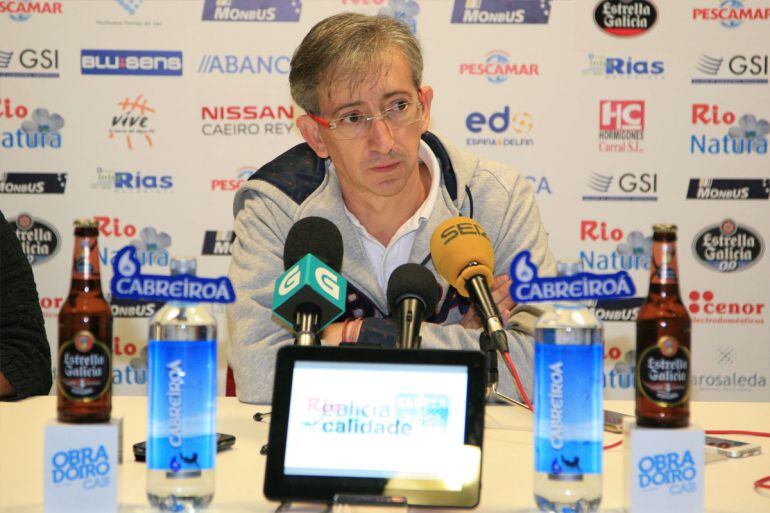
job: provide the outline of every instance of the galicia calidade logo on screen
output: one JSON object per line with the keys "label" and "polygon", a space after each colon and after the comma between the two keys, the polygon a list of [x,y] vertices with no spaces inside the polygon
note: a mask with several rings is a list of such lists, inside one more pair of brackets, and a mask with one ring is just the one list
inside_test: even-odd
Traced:
{"label": "galicia calidade logo on screen", "polygon": [[183,70],[183,55],[181,51],[126,50],[110,50],[82,49],[81,54],[81,72],[85,75],[129,75],[152,76],[182,76]]}
{"label": "galicia calidade logo on screen", "polygon": [[452,12],[451,23],[474,24],[548,24],[551,8],[551,0],[455,0]]}
{"label": "galicia calidade logo on screen", "polygon": [[202,20],[207,21],[238,22],[299,22],[302,6],[301,0],[204,0]]}

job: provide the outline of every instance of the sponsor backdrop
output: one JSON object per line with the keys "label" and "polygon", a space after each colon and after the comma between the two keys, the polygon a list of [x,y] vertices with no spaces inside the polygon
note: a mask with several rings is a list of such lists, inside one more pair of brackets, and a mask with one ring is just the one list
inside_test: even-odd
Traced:
{"label": "sponsor backdrop", "polygon": [[[673,222],[679,226],[679,260],[684,299],[693,318],[693,393],[695,400],[770,400],[769,271],[765,245],[770,239],[770,157],[768,151],[770,108],[770,0],[579,0],[101,0],[0,0],[0,183],[0,203],[32,263],[52,349],[57,343],[56,316],[69,285],[74,218],[98,216],[103,284],[111,277],[110,259],[123,245],[135,245],[145,273],[166,273],[170,255],[197,255],[201,276],[226,274],[232,237],[233,193],[254,170],[300,140],[294,121],[302,113],[288,96],[289,59],[311,25],[337,11],[381,13],[403,19],[423,42],[426,62],[424,82],[435,87],[432,129],[461,147],[516,166],[534,187],[554,253],[561,258],[579,258],[589,271],[629,270],[639,290],[639,298],[598,302],[592,306],[605,324],[605,385],[607,398],[633,398],[634,318],[647,290],[652,223]],[[142,394],[146,390],[147,319],[163,305],[115,300],[114,381],[116,394]],[[212,306],[219,323],[221,394],[229,336],[223,306]]]}

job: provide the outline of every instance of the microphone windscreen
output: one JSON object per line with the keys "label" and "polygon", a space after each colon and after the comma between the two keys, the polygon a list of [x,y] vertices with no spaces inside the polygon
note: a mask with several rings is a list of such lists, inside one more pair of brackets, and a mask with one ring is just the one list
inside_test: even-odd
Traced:
{"label": "microphone windscreen", "polygon": [[291,228],[287,236],[284,248],[283,261],[285,271],[291,267],[308,253],[315,256],[337,272],[340,272],[343,256],[343,244],[341,235],[338,228],[329,220],[319,217],[308,217],[299,220]]}
{"label": "microphone windscreen", "polygon": [[[491,242],[482,226],[474,220],[466,217],[455,217],[445,221],[435,230],[431,238],[430,247],[432,260],[439,274],[456,289],[463,297],[468,297],[469,293],[465,285],[466,279],[476,275],[483,275],[486,279],[488,286],[492,288],[493,281],[494,255]],[[472,262],[478,264],[469,267]]]}
{"label": "microphone windscreen", "polygon": [[408,263],[395,268],[389,279],[387,289],[387,297],[389,309],[391,313],[396,311],[401,300],[408,297],[421,299],[425,307],[425,317],[428,317],[434,313],[439,298],[440,288],[432,272],[421,265],[414,263]]}

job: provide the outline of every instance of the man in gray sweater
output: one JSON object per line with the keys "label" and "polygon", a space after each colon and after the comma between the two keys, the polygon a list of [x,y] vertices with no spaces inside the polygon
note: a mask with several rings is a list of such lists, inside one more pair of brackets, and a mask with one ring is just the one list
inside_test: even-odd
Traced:
{"label": "man in gray sweater", "polygon": [[[435,274],[443,292],[435,313],[421,326],[422,348],[478,350],[481,324],[474,308],[437,274],[430,259],[429,244],[432,233],[444,220],[460,215],[473,218],[484,227],[495,252],[493,297],[506,324],[510,353],[527,392],[531,396],[534,317],[531,311],[514,304],[508,293],[508,268],[515,254],[528,249],[541,275],[553,274],[555,267],[529,182],[511,167],[479,158],[451,147],[428,131],[434,89],[422,84],[422,57],[418,41],[402,23],[387,17],[345,13],[327,18],[312,28],[296,51],[291,63],[290,85],[293,98],[307,113],[296,120],[305,142],[289,150],[256,172],[236,194],[234,208],[236,237],[229,272],[238,300],[228,307],[230,342],[229,363],[233,370],[239,399],[246,402],[267,402],[271,400],[276,351],[294,339],[271,315],[273,288],[283,270],[282,255],[288,230],[300,219],[313,215],[329,219],[341,230],[344,247],[342,273],[348,281],[346,313],[322,332],[323,345],[362,341],[393,345],[397,326],[388,318],[386,288],[391,271],[407,261],[422,264]],[[520,396],[501,362],[500,390],[510,395]]]}

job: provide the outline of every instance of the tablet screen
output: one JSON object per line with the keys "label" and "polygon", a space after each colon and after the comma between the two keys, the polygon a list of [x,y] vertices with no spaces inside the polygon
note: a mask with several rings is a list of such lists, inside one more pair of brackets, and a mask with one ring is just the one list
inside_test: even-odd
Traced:
{"label": "tablet screen", "polygon": [[440,476],[450,462],[446,460],[464,450],[468,370],[465,366],[299,361],[294,365],[284,468],[286,475],[385,478],[400,477],[426,478]]}

